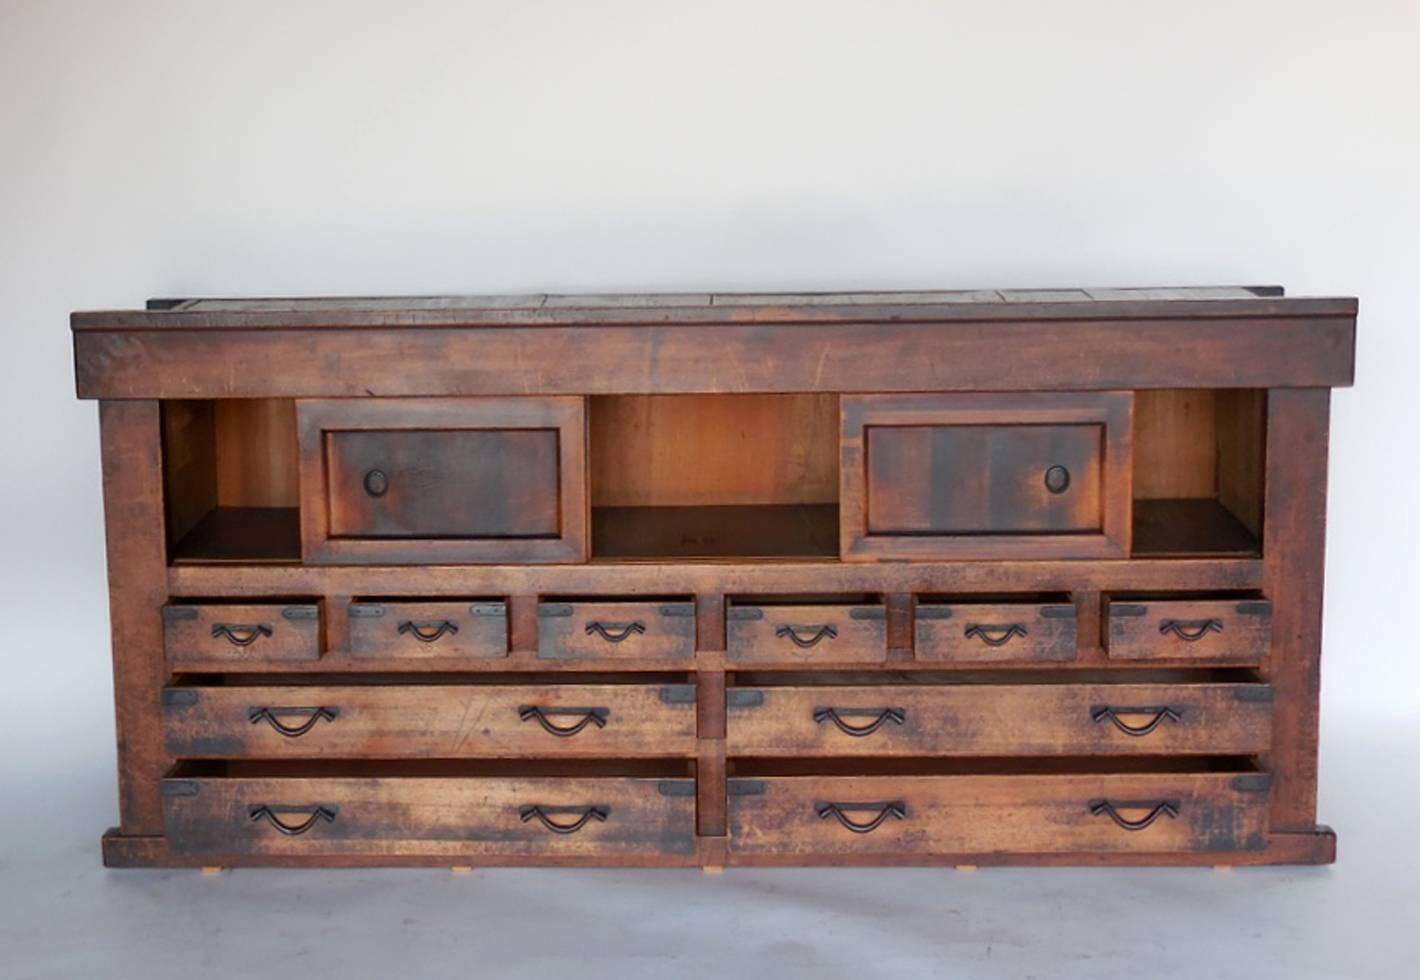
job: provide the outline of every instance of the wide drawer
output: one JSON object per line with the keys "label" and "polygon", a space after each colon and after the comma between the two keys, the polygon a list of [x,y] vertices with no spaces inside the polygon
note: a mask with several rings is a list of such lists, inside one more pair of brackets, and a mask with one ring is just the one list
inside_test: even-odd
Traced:
{"label": "wide drawer", "polygon": [[350,652],[352,657],[385,659],[500,658],[508,655],[507,607],[502,601],[440,602],[354,602],[348,607]]}
{"label": "wide drawer", "polygon": [[1108,601],[1106,608],[1108,657],[1113,660],[1159,660],[1257,663],[1267,656],[1271,640],[1271,602],[1257,599],[1190,599],[1122,599]]}
{"label": "wide drawer", "polygon": [[627,757],[691,756],[695,754],[696,712],[694,685],[573,684],[565,685],[242,686],[170,687],[163,692],[163,713],[167,752],[178,758],[489,758],[534,756]]}
{"label": "wide drawer", "polygon": [[288,778],[278,777],[170,778],[162,783],[167,844],[177,853],[245,856],[380,855],[411,851],[472,855],[575,855],[692,854],[696,845],[694,780],[635,778],[509,778],[493,777]]}
{"label": "wide drawer", "polygon": [[313,661],[319,659],[321,650],[319,605],[315,604],[266,603],[262,604],[171,604],[163,608],[164,644],[168,661],[175,664],[270,663]]}
{"label": "wide drawer", "polygon": [[1052,684],[1028,685],[933,685],[737,687],[727,691],[726,751],[733,756],[1050,756],[1073,755],[1252,754],[1268,751],[1271,739],[1271,687],[1261,684]]}
{"label": "wide drawer", "polygon": [[630,659],[692,659],[695,653],[696,633],[695,605],[692,601],[623,602],[616,601],[549,601],[538,604],[538,656],[547,659],[571,660]]}
{"label": "wide drawer", "polygon": [[1075,606],[1067,602],[1047,603],[1011,602],[998,603],[932,602],[917,605],[915,615],[915,658],[920,661],[962,662],[967,663],[1069,661],[1075,659],[1077,643],[1077,621]]}
{"label": "wide drawer", "polygon": [[734,603],[726,611],[727,659],[736,663],[784,664],[881,662],[886,659],[887,651],[885,606],[878,604],[747,604]]}
{"label": "wide drawer", "polygon": [[1264,774],[1188,773],[1130,774],[933,775],[929,776],[789,776],[731,780],[728,787],[729,847],[731,855],[817,856],[822,855],[960,855],[1008,852],[1024,854],[1141,852],[1146,853],[1255,850],[1263,847],[1269,782]]}

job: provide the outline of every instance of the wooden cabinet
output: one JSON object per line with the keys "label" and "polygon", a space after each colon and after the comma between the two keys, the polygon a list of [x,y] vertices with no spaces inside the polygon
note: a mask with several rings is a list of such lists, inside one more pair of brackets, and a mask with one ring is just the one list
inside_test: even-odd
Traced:
{"label": "wooden cabinet", "polygon": [[1334,859],[1334,835],[1316,822],[1317,700],[1330,388],[1351,383],[1356,301],[1294,298],[1263,287],[1183,290],[314,300],[166,300],[147,309],[73,315],[78,393],[99,400],[114,652],[120,821],[103,839],[109,866],[1107,864],[1320,864]]}

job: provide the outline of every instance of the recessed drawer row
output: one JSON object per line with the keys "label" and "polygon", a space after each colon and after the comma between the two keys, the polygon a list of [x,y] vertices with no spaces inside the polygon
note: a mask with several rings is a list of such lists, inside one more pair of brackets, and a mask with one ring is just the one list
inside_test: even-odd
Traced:
{"label": "recessed drawer row", "polygon": [[[163,713],[168,753],[179,758],[340,758],[691,757],[697,750],[697,688],[691,684],[406,684],[402,685],[178,686],[164,690]],[[1062,683],[731,687],[726,693],[726,752],[748,757],[1028,756],[1161,754],[1246,755],[1267,752],[1271,744],[1271,687],[1258,683],[1156,684],[1078,684]]]}
{"label": "recessed drawer row", "polygon": [[[1223,598],[1106,601],[1104,643],[1110,660],[1256,663],[1266,656],[1271,640],[1271,606],[1266,600]],[[917,661],[952,663],[1069,662],[1077,657],[1076,606],[1067,602],[917,602],[914,617],[914,656]],[[888,660],[887,615],[883,603],[756,603],[732,601],[726,611],[726,657],[731,662],[749,664],[877,663]],[[544,601],[537,608],[537,656],[550,660],[691,660],[697,649],[695,604],[691,601]],[[441,601],[353,602],[346,608],[350,657],[356,660],[501,659],[509,654],[508,609],[504,601]],[[320,603],[174,604],[164,608],[165,641],[169,662],[185,665],[298,662],[319,660],[323,648]]]}
{"label": "recessed drawer row", "polygon": [[[1027,853],[1233,851],[1263,847],[1269,783],[1265,774],[1179,773],[774,777],[728,781],[728,846],[732,856],[967,854],[1007,849]],[[166,834],[175,853],[247,856],[384,854],[400,850],[449,855],[485,854],[514,856],[695,854],[696,785],[692,779],[439,777],[335,778],[244,777],[168,778],[163,785]]]}

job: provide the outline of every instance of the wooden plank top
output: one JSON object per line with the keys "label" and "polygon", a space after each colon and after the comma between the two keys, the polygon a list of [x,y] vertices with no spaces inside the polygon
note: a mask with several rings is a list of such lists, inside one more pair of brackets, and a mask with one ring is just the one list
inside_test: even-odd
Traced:
{"label": "wooden plank top", "polygon": [[607,324],[853,322],[922,322],[976,320],[1169,319],[1201,317],[1355,316],[1354,298],[1287,298],[1277,286],[1227,286],[1215,287],[776,293],[550,294],[400,297],[210,298],[150,300],[145,310],[77,312],[70,318],[73,330],[382,328],[401,327],[595,326]]}
{"label": "wooden plank top", "polygon": [[876,293],[437,297],[428,298],[196,299],[153,301],[148,310],[73,314],[76,379],[79,396],[102,399],[633,394],[796,392],[1026,391],[1167,388],[1327,387],[1351,384],[1354,368],[1356,300],[1287,298],[1275,287]]}

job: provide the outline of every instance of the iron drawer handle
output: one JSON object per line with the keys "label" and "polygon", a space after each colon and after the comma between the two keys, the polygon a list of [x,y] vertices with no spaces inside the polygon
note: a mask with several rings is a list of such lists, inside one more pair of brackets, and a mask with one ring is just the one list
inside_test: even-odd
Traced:
{"label": "iron drawer handle", "polygon": [[409,634],[419,641],[425,643],[433,643],[445,635],[457,634],[459,630],[456,624],[447,620],[439,622],[425,622],[421,623],[407,620],[401,622],[398,627],[398,634]]}
{"label": "iron drawer handle", "polygon": [[633,635],[645,634],[646,630],[645,625],[639,621],[627,623],[610,623],[592,622],[587,624],[584,629],[585,635],[599,635],[604,639],[614,644],[622,642]]}
{"label": "iron drawer handle", "polygon": [[[1121,828],[1128,831],[1140,831],[1150,826],[1161,816],[1166,816],[1172,819],[1178,817],[1181,805],[1177,800],[1168,800],[1155,803],[1117,803],[1107,800],[1095,800],[1087,804],[1091,815],[1107,815]],[[1136,821],[1131,821],[1121,816],[1117,809],[1142,809],[1151,807],[1150,813]]]}
{"label": "iron drawer handle", "polygon": [[968,624],[965,629],[965,634],[966,639],[977,638],[990,647],[1001,647],[1016,635],[1023,638],[1027,636],[1027,629],[1022,624],[1004,624],[1000,625],[986,624]]}
{"label": "iron drawer handle", "polygon": [[[595,806],[576,808],[555,808],[532,805],[521,808],[519,815],[522,822],[527,822],[535,818],[549,831],[559,834],[573,834],[580,830],[591,820],[606,822],[610,811],[607,807]],[[568,824],[557,823],[548,816],[549,813],[577,813],[581,815],[573,822]]]}
{"label": "iron drawer handle", "polygon": [[[338,812],[337,808],[324,806],[294,807],[283,807],[277,809],[264,805],[251,807],[248,818],[253,821],[266,820],[281,833],[287,836],[299,836],[309,831],[320,821],[333,823]],[[278,809],[282,813],[308,813],[307,819],[298,824],[288,824],[277,816]]]}
{"label": "iron drawer handle", "polygon": [[[890,817],[900,820],[906,819],[907,813],[905,801],[889,801],[889,802],[857,804],[828,802],[815,804],[815,811],[821,820],[832,816],[845,828],[855,833],[864,834],[872,832]],[[864,812],[873,812],[877,815],[865,823],[858,823],[847,817],[847,812]]]}
{"label": "iron drawer handle", "polygon": [[[787,637],[796,645],[801,648],[811,648],[824,639],[836,639],[838,635],[836,628],[832,625],[810,626],[781,625],[776,629],[775,636],[781,638]],[[811,634],[807,639],[800,635],[800,631]]]}
{"label": "iron drawer handle", "polygon": [[247,647],[263,636],[268,637],[272,636],[272,628],[266,624],[243,625],[239,624],[219,624],[212,625],[210,633],[213,638],[224,638],[234,645],[240,647]]}
{"label": "iron drawer handle", "polygon": [[[339,715],[338,709],[325,707],[263,707],[251,707],[248,712],[248,720],[253,725],[265,721],[276,731],[283,736],[290,738],[299,737],[311,731],[318,722],[322,720],[333,722]],[[294,727],[282,723],[277,716],[283,714],[304,714],[308,716],[304,723]]]}
{"label": "iron drawer handle", "polygon": [[[814,721],[821,724],[825,721],[831,721],[842,733],[855,737],[862,737],[872,734],[889,721],[898,725],[905,724],[905,709],[892,707],[880,709],[845,709],[841,712],[837,709],[830,707],[816,709],[813,714]],[[841,714],[874,716],[874,720],[862,726],[856,726],[842,720]]]}
{"label": "iron drawer handle", "polygon": [[1218,619],[1210,619],[1184,621],[1174,620],[1166,620],[1160,623],[1159,631],[1162,635],[1172,633],[1186,642],[1196,642],[1211,632],[1223,633],[1223,623]]}
{"label": "iron drawer handle", "polygon": [[[544,709],[539,707],[523,705],[517,709],[521,721],[535,720],[549,733],[558,737],[570,737],[576,735],[590,724],[602,729],[606,726],[609,709],[604,707],[580,708],[564,708]],[[549,720],[548,715],[579,715],[581,719],[571,726],[558,726]]]}
{"label": "iron drawer handle", "polygon": [[364,489],[369,496],[377,498],[384,496],[388,490],[389,483],[387,475],[381,470],[377,468],[372,468],[365,473],[362,481]]}
{"label": "iron drawer handle", "polygon": [[[1176,722],[1181,720],[1181,710],[1168,706],[1128,707],[1098,706],[1091,709],[1090,718],[1096,723],[1111,721],[1118,730],[1129,736],[1145,736],[1153,731],[1165,720]],[[1148,715],[1152,716],[1148,722],[1138,726],[1130,725],[1119,717],[1126,715]]]}
{"label": "iron drawer handle", "polygon": [[1070,486],[1071,476],[1067,467],[1058,464],[1048,467],[1044,474],[1044,485],[1051,494],[1057,495],[1062,493]]}

